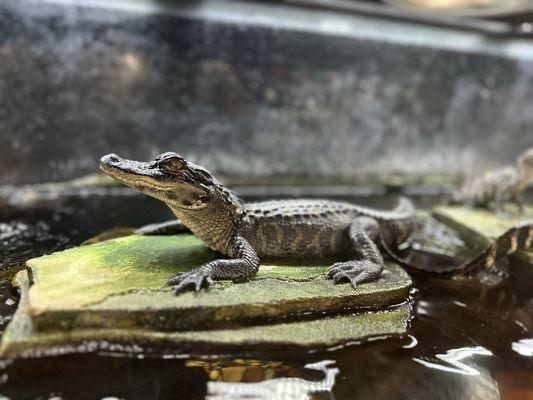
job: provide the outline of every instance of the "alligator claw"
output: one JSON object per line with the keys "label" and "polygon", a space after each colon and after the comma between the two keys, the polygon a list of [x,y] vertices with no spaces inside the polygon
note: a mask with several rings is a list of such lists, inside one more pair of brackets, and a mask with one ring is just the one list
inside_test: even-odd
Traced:
{"label": "alligator claw", "polygon": [[343,282],[344,281],[349,281],[353,288],[356,289],[357,283],[357,275],[353,277],[350,273],[346,272],[338,272],[333,276],[333,280],[335,284],[338,284]]}
{"label": "alligator claw", "polygon": [[181,272],[172,277],[173,278],[168,279],[167,284],[170,285],[176,285],[181,281],[181,277],[186,273],[182,272]]}
{"label": "alligator claw", "polygon": [[355,290],[357,284],[376,280],[381,275],[382,269],[380,266],[368,261],[354,260],[355,261],[339,262],[332,265],[327,272],[327,278],[332,279],[336,285],[347,280]]}
{"label": "alligator claw", "polygon": [[177,294],[181,292],[187,287],[194,284],[195,291],[199,291],[204,284],[205,283],[208,287],[213,283],[213,279],[209,272],[200,269],[196,269],[188,272],[179,273],[167,281],[168,285],[174,286],[174,294]]}

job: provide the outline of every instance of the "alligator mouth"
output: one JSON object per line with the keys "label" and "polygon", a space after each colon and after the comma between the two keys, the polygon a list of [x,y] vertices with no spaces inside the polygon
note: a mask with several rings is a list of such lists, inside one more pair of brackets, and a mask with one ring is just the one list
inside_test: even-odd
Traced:
{"label": "alligator mouth", "polygon": [[100,163],[100,168],[103,172],[122,183],[140,190],[149,189],[164,191],[171,189],[175,185],[166,184],[166,182],[159,180],[165,176],[158,168],[151,168],[149,163],[123,159],[114,154],[109,154],[101,158]]}

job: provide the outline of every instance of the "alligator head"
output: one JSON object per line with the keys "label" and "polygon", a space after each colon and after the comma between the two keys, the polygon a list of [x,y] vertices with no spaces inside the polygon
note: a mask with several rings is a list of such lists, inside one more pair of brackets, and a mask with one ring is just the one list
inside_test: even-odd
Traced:
{"label": "alligator head", "polygon": [[206,169],[186,160],[175,152],[166,152],[156,157],[153,161],[145,162],[124,159],[115,154],[108,154],[101,158],[100,163],[101,170],[118,181],[164,202],[172,208],[186,210],[199,210],[205,208],[216,199],[229,196],[226,189],[216,181]]}

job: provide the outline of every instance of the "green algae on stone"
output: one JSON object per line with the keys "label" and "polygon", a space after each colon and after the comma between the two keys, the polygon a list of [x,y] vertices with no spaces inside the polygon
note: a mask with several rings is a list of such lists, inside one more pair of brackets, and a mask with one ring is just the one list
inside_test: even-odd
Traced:
{"label": "green algae on stone", "polygon": [[28,260],[27,264],[34,283],[31,288],[29,300],[33,315],[52,309],[81,308],[89,304],[99,302],[111,295],[137,290],[157,289],[165,286],[167,279],[175,273],[188,270],[214,258],[215,253],[199,244],[199,240],[191,235],[180,235],[178,239],[172,236],[130,236],[86,246],[75,248]]}
{"label": "green algae on stone", "polygon": [[388,265],[382,277],[374,282],[359,285],[355,290],[348,284],[336,285],[325,277],[326,266],[311,262],[300,261],[293,265],[285,265],[287,259],[275,266],[273,259],[266,262],[253,279],[239,282],[216,281],[209,290],[185,292],[176,296],[166,284],[167,279],[177,272],[191,269],[220,255],[208,249],[200,240],[189,234],[170,236],[130,236],[67,250],[27,261],[32,280],[28,295],[28,310],[36,329],[40,331],[67,330],[77,328],[148,328],[168,331],[220,327],[236,322],[249,324],[255,321],[271,320],[306,313],[319,315],[347,309],[378,309],[405,301],[409,294],[411,279],[401,268],[392,264]]}
{"label": "green algae on stone", "polygon": [[[526,206],[523,214],[519,214],[515,204],[506,204],[506,211],[510,211],[511,213],[502,217],[491,211],[485,209],[460,206],[439,207],[434,210],[434,217],[457,231],[465,242],[476,249],[481,250],[485,248],[492,240],[498,237],[508,230],[525,220],[531,220],[533,215],[533,208]],[[533,261],[533,252],[525,250],[518,252],[518,256],[529,261]]]}
{"label": "green algae on stone", "polygon": [[289,350],[305,348],[328,348],[346,343],[359,342],[378,337],[400,336],[406,333],[413,306],[409,301],[398,306],[381,311],[331,316],[309,321],[297,321],[272,324],[209,330],[177,332],[159,331],[152,329],[128,329],[114,328],[96,329],[78,328],[67,331],[40,332],[35,330],[30,316],[27,312],[28,283],[23,273],[18,276],[21,292],[21,301],[16,314],[3,335],[0,350],[1,356],[14,357],[32,357],[80,352],[147,353],[156,354],[160,352],[204,354],[221,349],[251,352],[267,352],[274,346],[284,346]]}

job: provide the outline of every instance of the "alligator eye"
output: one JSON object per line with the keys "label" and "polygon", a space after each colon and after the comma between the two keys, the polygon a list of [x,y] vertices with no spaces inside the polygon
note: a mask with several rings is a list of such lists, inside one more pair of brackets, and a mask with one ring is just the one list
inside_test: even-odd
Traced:
{"label": "alligator eye", "polygon": [[181,170],[185,168],[186,164],[184,160],[176,157],[171,157],[161,160],[158,164],[159,168],[164,169],[170,171],[177,171]]}

